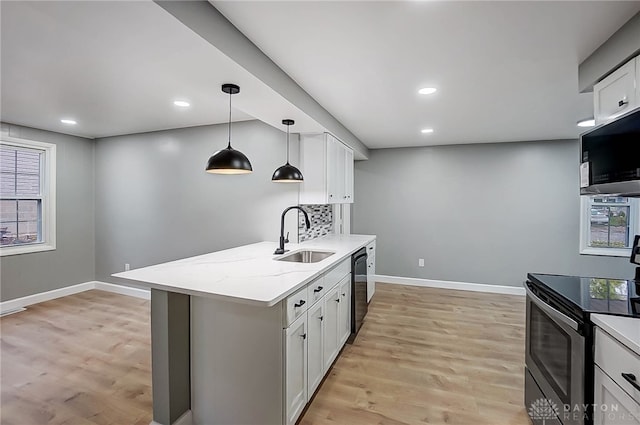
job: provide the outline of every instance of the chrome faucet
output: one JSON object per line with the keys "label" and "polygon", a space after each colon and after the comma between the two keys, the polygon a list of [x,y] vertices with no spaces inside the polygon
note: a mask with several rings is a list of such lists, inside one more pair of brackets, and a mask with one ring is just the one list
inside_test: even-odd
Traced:
{"label": "chrome faucet", "polygon": [[288,236],[288,232],[286,239],[284,235],[284,230],[285,216],[288,211],[292,209],[296,209],[300,210],[303,214],[305,218],[306,229],[308,230],[310,227],[310,223],[308,215],[300,206],[292,206],[285,209],[282,214],[281,219],[281,231],[279,241],[279,247],[275,250],[274,254],[278,255],[283,254],[287,251],[284,248],[285,243],[289,243]]}

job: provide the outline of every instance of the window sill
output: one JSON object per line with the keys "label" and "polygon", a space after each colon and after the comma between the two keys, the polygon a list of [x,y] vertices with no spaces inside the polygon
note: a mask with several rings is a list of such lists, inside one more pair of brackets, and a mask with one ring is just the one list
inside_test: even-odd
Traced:
{"label": "window sill", "polygon": [[55,244],[40,243],[36,244],[32,244],[17,246],[8,246],[0,248],[0,257],[40,252],[55,250],[56,249]]}
{"label": "window sill", "polygon": [[584,248],[580,250],[580,255],[606,256],[615,257],[625,257],[629,258],[631,255],[631,249],[611,248]]}

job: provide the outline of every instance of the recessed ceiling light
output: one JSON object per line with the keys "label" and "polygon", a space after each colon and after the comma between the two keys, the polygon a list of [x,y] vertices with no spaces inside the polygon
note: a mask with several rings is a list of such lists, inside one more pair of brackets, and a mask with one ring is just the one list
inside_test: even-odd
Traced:
{"label": "recessed ceiling light", "polygon": [[436,88],[432,87],[426,87],[421,89],[417,92],[420,94],[426,95],[435,93],[437,90]]}
{"label": "recessed ceiling light", "polygon": [[585,119],[577,122],[577,126],[582,127],[591,127],[595,126],[595,120],[592,118],[588,118],[590,119]]}
{"label": "recessed ceiling light", "polygon": [[421,130],[421,133],[425,134],[429,133],[433,133],[435,131],[431,128],[426,128]]}
{"label": "recessed ceiling light", "polygon": [[61,119],[60,122],[64,124],[73,125],[77,124],[77,122],[75,120],[71,119]]}
{"label": "recessed ceiling light", "polygon": [[175,106],[182,107],[189,107],[190,105],[190,103],[186,101],[181,100],[177,100],[173,102]]}

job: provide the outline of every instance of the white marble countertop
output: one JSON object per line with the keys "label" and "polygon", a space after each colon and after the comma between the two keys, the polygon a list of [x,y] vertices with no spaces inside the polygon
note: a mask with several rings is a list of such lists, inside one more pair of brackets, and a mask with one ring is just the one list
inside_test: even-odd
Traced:
{"label": "white marble countertop", "polygon": [[591,321],[637,354],[640,355],[640,318],[635,318],[601,314],[591,314]]}
{"label": "white marble countertop", "polygon": [[312,249],[336,252],[320,262],[307,264],[273,260],[279,257],[273,254],[278,244],[274,242],[262,242],[123,272],[111,276],[131,280],[146,287],[196,296],[202,296],[269,307],[274,305],[373,240],[376,236],[366,235],[329,235],[299,244],[287,244],[285,248],[289,250],[285,255],[300,249]]}

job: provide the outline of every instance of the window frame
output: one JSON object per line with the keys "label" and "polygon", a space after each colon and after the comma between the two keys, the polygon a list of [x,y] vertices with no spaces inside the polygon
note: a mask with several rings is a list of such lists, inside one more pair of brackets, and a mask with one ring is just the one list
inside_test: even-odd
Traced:
{"label": "window frame", "polygon": [[42,241],[18,245],[0,246],[0,257],[55,250],[56,248],[56,145],[49,143],[19,138],[8,136],[4,134],[0,136],[0,145],[26,149],[35,149],[43,151],[41,170],[41,231]]}
{"label": "window frame", "polygon": [[[589,247],[591,220],[591,206],[592,208],[591,196],[580,196],[580,240],[579,253],[583,255],[608,256],[613,257],[625,257],[629,258],[631,255],[631,248],[615,248],[593,247]],[[630,198],[630,206],[629,221],[631,244],[634,235],[640,233],[640,200],[635,198]],[[607,197],[607,195],[596,195],[598,196]],[[612,207],[616,204],[610,204]]]}

